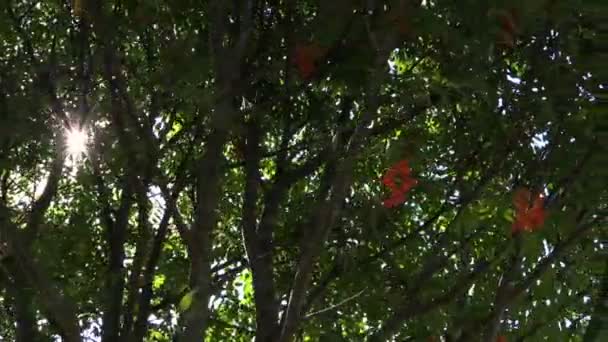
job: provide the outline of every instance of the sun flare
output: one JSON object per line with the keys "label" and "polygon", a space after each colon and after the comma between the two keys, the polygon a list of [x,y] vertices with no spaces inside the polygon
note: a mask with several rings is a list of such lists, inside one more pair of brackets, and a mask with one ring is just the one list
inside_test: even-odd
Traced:
{"label": "sun flare", "polygon": [[66,131],[66,146],[68,154],[71,156],[79,157],[86,152],[86,148],[88,137],[86,131],[81,129],[75,128]]}

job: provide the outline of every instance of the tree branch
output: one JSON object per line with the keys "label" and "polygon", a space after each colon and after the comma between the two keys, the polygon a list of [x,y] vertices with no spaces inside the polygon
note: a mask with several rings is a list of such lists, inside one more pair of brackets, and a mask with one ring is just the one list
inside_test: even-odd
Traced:
{"label": "tree branch", "polygon": [[[42,91],[48,96],[51,102],[51,106],[53,110],[53,114],[61,120],[66,128],[71,129],[71,123],[65,112],[61,101],[58,99],[54,79],[53,81],[51,70],[56,70],[56,64],[54,63],[46,67],[42,67],[40,63],[36,58],[36,54],[31,37],[27,34],[23,28],[22,17],[17,17],[11,5],[9,3],[7,10],[9,17],[13,22],[13,28],[17,33],[23,39],[26,52],[36,72],[38,80],[37,84]],[[56,46],[54,43],[50,56],[54,56]],[[34,7],[37,1],[31,5],[30,10]]]}
{"label": "tree branch", "polygon": [[114,221],[114,225],[106,228],[106,240],[108,244],[108,267],[104,295],[105,302],[103,314],[103,327],[102,342],[108,342],[117,341],[119,337],[122,309],[123,295],[125,284],[125,271],[124,267],[125,249],[124,245],[126,238],[128,225],[128,221],[133,201],[133,177],[127,177],[124,181],[122,189],[122,195],[119,208]]}
{"label": "tree branch", "polygon": [[34,298],[35,292],[33,288],[28,282],[26,278],[18,268],[14,257],[6,257],[1,260],[2,267],[1,273],[6,273],[2,282],[13,302],[15,323],[15,334],[16,342],[23,342],[38,341],[40,338],[36,320],[36,311],[34,305]]}
{"label": "tree branch", "polygon": [[[580,223],[584,217],[584,212],[582,212],[577,219],[579,226],[564,240],[554,247],[553,251],[539,262],[532,272],[530,272],[521,282],[514,284],[509,284],[509,288],[506,288],[502,300],[504,304],[503,310],[508,308],[515,300],[532,286],[550,267],[550,266],[560,258],[592,229],[600,220],[596,219],[584,224]],[[493,311],[481,320],[471,323],[467,330],[467,334],[460,337],[459,341],[467,341],[477,332],[493,320],[495,314]]]}
{"label": "tree branch", "polygon": [[39,299],[43,306],[49,320],[66,342],[76,342],[80,341],[80,334],[75,305],[55,287],[53,283],[34,260],[31,255],[27,253],[17,227],[10,221],[9,210],[4,205],[0,205],[0,236],[4,242],[8,244],[10,253],[15,259],[16,265],[16,269],[36,291]]}
{"label": "tree branch", "polygon": [[[368,126],[377,115],[377,110],[379,106],[377,91],[384,77],[383,73],[385,67],[382,60],[385,56],[378,54],[376,61],[376,68],[368,87],[366,108],[352,135],[346,137],[344,128],[340,127],[334,138],[332,152],[334,159],[338,159],[341,152],[345,153],[344,157],[334,165],[330,164],[325,175],[329,186],[326,190],[322,185],[318,198],[320,202],[314,218],[311,221],[311,236],[304,242],[297,269],[293,282],[287,307],[281,321],[281,327],[280,342],[290,342],[301,319],[306,301],[306,293],[308,289],[315,263],[329,232],[337,219],[343,202],[350,184],[353,170],[353,164],[361,149],[371,132]],[[325,199],[328,194],[330,199]]]}
{"label": "tree branch", "polygon": [[[152,310],[151,303],[153,295],[153,283],[155,271],[162,251],[162,247],[167,235],[170,220],[172,216],[175,217],[177,213],[175,203],[185,185],[185,174],[187,159],[184,159],[178,169],[176,179],[176,183],[172,193],[170,193],[166,196],[165,203],[172,203],[172,205],[167,205],[152,242],[152,247],[143,272],[142,279],[142,287],[140,295],[138,299],[138,308],[137,315],[133,329],[134,341],[142,341],[146,333],[148,325],[148,316]],[[165,191],[169,192],[165,185]],[[183,225],[183,222],[179,222]]]}
{"label": "tree branch", "polygon": [[148,221],[151,210],[147,193],[149,181],[145,180],[137,188],[136,192],[137,206],[138,211],[137,216],[138,235],[135,248],[135,252],[127,285],[127,293],[122,326],[120,336],[126,340],[130,340],[133,331],[134,317],[134,312],[140,290],[143,286],[141,282],[143,276],[142,272],[148,255],[150,250],[150,239],[152,230]]}
{"label": "tree branch", "polygon": [[29,218],[25,234],[25,242],[27,249],[36,238],[47,210],[56,194],[61,177],[65,156],[64,151],[63,153],[64,144],[58,141],[57,154],[51,165],[51,169],[47,181],[47,183],[40,197],[35,201],[29,214]]}
{"label": "tree branch", "polygon": [[278,304],[276,299],[272,261],[273,257],[272,231],[268,229],[257,230],[257,206],[261,177],[259,170],[260,154],[260,125],[253,117],[247,125],[247,138],[245,152],[245,186],[242,217],[243,219],[242,230],[245,247],[252,272],[255,304],[256,310],[256,340],[270,342],[276,340],[274,336],[277,332]]}
{"label": "tree branch", "polygon": [[[599,217],[587,223],[579,223],[579,226],[571,233],[567,239],[556,245],[551,253],[540,261],[532,272],[517,285],[514,288],[512,294],[512,299],[514,299],[525,291],[550,268],[549,267],[566,253],[593,228],[602,221]],[[582,222],[584,215],[582,212],[577,221]]]}
{"label": "tree branch", "polygon": [[[559,320],[560,316],[568,307],[567,303],[563,303],[558,309],[554,309],[554,314],[551,314],[548,318],[541,320],[534,320],[530,327],[520,334],[516,341],[519,342],[523,342],[527,341],[531,338],[542,328],[547,324],[555,322]],[[587,290],[579,291],[571,297],[579,299],[583,297],[588,292],[588,288]],[[585,315],[588,313],[580,313]]]}
{"label": "tree branch", "polygon": [[444,294],[428,301],[425,303],[420,302],[415,296],[411,296],[407,293],[402,295],[403,298],[408,298],[402,304],[398,305],[394,312],[384,323],[377,333],[371,336],[368,341],[373,342],[377,342],[389,340],[399,329],[404,321],[415,316],[420,316],[452,301],[458,296],[466,291],[476,280],[487,272],[494,265],[502,259],[508,249],[504,248],[499,250],[491,261],[483,260],[479,261],[471,272],[465,272],[455,281],[455,285]]}
{"label": "tree branch", "polygon": [[[372,263],[382,258],[398,248],[405,246],[414,238],[418,236],[423,231],[430,227],[443,213],[447,209],[447,205],[442,205],[437,211],[415,230],[393,242],[392,244],[375,253],[358,263],[358,266],[364,266]],[[345,271],[337,264],[334,264],[330,271],[319,281],[317,286],[310,291],[305,307],[305,311],[309,311],[312,306],[322,295],[333,281],[339,278]]]}
{"label": "tree branch", "polygon": [[597,341],[608,332],[608,319],[607,321],[608,313],[608,258],[605,263],[605,268],[603,276],[601,280],[601,287],[594,299],[595,303],[589,324],[588,325],[583,338],[583,342],[592,342]]}
{"label": "tree branch", "polygon": [[326,308],[310,313],[305,315],[304,319],[309,319],[320,314],[322,314],[335,309],[355,299],[361,295],[368,288],[366,288],[349,297],[341,301]]}
{"label": "tree branch", "polygon": [[521,248],[522,240],[521,234],[514,238],[515,246],[514,252],[509,263],[506,267],[498,286],[495,297],[493,308],[490,314],[489,323],[487,324],[485,334],[483,338],[488,341],[492,341],[496,339],[499,332],[500,324],[508,304],[508,298],[509,291],[519,272],[521,272],[522,252]]}
{"label": "tree branch", "polygon": [[162,245],[165,240],[172,211],[168,208],[164,213],[153,241],[152,249],[146,263],[142,278],[143,285],[138,300],[138,308],[133,330],[134,341],[142,341],[146,333],[148,325],[148,318],[151,312],[151,302],[153,295],[153,283],[156,266],[160,257]]}
{"label": "tree branch", "polygon": [[[359,263],[361,266],[366,265],[382,258],[398,248],[405,246],[422,231],[428,230],[449,208],[445,202],[437,211],[415,230],[409,234],[396,240],[390,245]],[[418,280],[412,283],[420,285],[442,267],[443,263],[452,255],[457,252],[460,248],[450,253],[447,257],[439,253],[435,252],[430,254],[418,276]],[[327,275],[319,282],[319,285],[312,290],[305,306],[307,312],[312,305],[323,293],[332,281],[338,278],[344,272],[338,265],[334,265]],[[483,188],[490,180],[493,176],[496,168],[490,168],[470,194],[464,197],[459,206],[457,213],[448,226],[452,226],[460,216],[469,203],[473,202],[480,194]],[[447,235],[445,232],[439,240],[438,246],[433,250],[437,251],[447,243]],[[372,130],[372,134],[379,133],[378,127]],[[466,241],[468,241],[474,237],[473,233]],[[391,125],[384,125],[383,130]]]}

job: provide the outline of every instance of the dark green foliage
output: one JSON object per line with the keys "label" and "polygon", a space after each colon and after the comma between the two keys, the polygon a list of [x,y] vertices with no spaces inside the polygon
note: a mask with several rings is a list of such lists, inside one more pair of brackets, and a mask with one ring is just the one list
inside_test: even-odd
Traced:
{"label": "dark green foliage", "polygon": [[[602,1],[349,1],[6,1],[0,14],[0,340],[24,342],[49,340],[154,341],[377,341],[393,340],[494,341],[501,335],[512,341],[603,341],[606,335],[606,215],[608,208],[608,120],[605,67],[608,8]],[[546,219],[541,229],[512,236],[514,191],[520,187],[544,192]],[[381,204],[391,193],[379,180],[391,165],[406,159],[417,182],[402,205],[389,209]],[[85,153],[73,154],[69,133],[83,129],[89,137]],[[313,51],[315,61],[297,51]],[[509,12],[512,27],[500,20]]]}

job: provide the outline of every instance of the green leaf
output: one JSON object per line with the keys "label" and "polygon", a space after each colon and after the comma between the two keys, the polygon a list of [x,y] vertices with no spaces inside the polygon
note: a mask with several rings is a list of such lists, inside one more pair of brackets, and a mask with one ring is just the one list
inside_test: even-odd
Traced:
{"label": "green leaf", "polygon": [[193,298],[197,290],[191,290],[182,297],[178,305],[180,312],[184,312],[188,310],[192,304]]}

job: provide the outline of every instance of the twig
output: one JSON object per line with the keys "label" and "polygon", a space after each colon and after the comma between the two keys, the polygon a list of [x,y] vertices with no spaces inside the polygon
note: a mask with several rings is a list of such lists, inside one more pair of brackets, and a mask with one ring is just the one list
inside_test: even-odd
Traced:
{"label": "twig", "polygon": [[355,294],[335,304],[328,307],[309,314],[305,315],[304,319],[308,319],[310,318],[328,311],[330,311],[343,305],[358,297],[366,290],[367,290],[367,287]]}

